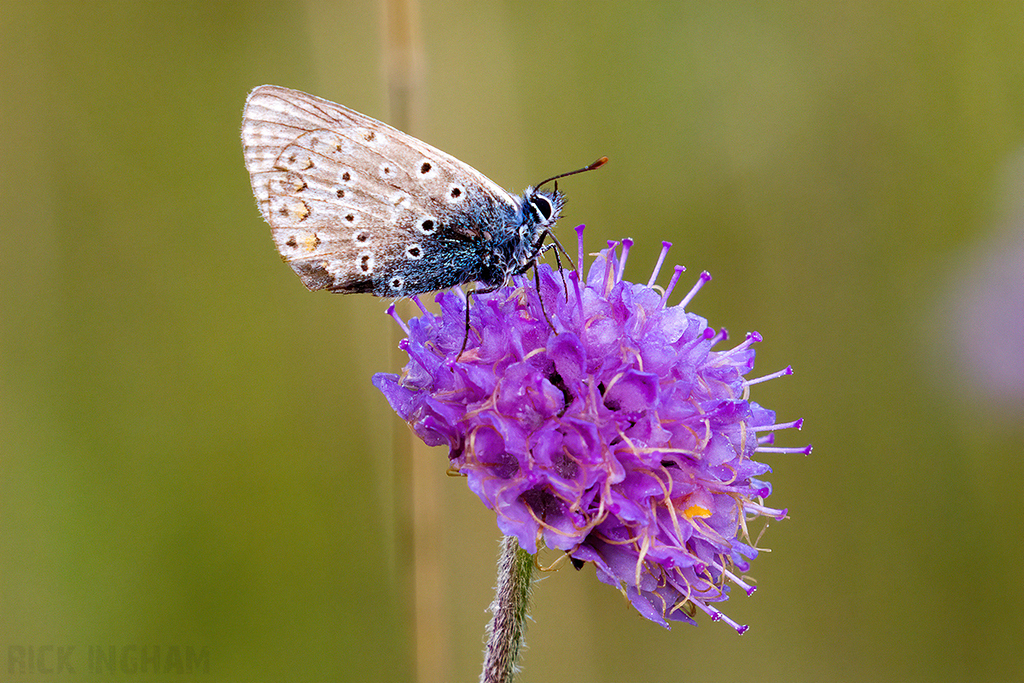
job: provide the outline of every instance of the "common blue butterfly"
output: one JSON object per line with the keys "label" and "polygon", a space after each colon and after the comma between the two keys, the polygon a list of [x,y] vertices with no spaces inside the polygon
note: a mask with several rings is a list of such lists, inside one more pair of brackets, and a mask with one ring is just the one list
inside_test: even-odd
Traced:
{"label": "common blue butterfly", "polygon": [[340,293],[370,293],[382,297],[404,297],[476,281],[489,292],[534,264],[563,207],[562,193],[538,189],[549,181],[603,165],[605,157],[580,170],[549,179],[518,196],[508,192],[465,163],[397,129],[345,107],[299,91],[265,84],[250,92],[243,113],[242,138],[245,162],[259,209],[270,227],[278,250],[309,290],[325,289]]}

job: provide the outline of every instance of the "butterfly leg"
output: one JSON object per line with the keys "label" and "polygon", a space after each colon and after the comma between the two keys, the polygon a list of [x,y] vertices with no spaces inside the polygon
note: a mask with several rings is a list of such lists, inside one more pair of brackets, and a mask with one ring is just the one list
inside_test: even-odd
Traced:
{"label": "butterfly leg", "polygon": [[460,351],[455,360],[458,361],[461,356],[465,351],[468,344],[468,340],[470,329],[470,308],[472,295],[481,294],[486,294],[497,290],[504,285],[500,284],[480,289],[475,288],[467,292],[466,303],[465,331],[464,338]]}
{"label": "butterfly leg", "polygon": [[[556,264],[563,281],[563,287],[566,299],[568,301],[568,291],[559,255],[559,251],[566,256],[573,270],[577,270],[575,265],[571,257],[554,234],[548,229],[543,229],[535,243],[535,250],[530,260],[534,265],[543,253],[551,249],[555,249]],[[544,244],[544,242],[548,238],[552,239],[550,244]]]}
{"label": "butterfly leg", "polygon": [[[537,248],[535,256],[540,254],[552,248],[556,248],[556,262],[558,259],[558,252],[561,252],[568,260],[573,270],[577,270],[576,266],[570,254],[565,249],[561,243],[550,229],[545,229],[540,233],[539,238],[536,242]],[[551,243],[541,246],[546,238],[551,238]]]}
{"label": "butterfly leg", "polygon": [[[539,276],[539,271],[535,262],[534,264],[534,269],[535,283],[541,310],[552,331],[557,334],[558,330],[556,329],[546,311],[541,293],[541,288]],[[568,296],[566,293],[566,297],[568,300]]]}
{"label": "butterfly leg", "polygon": [[[541,310],[545,318],[552,330],[557,333],[557,331],[546,311],[541,293],[537,256],[553,246],[554,245],[546,245],[537,249],[531,258],[512,275],[522,275],[532,267],[534,271],[536,288]],[[563,285],[566,286],[566,300],[568,301],[567,287],[565,284],[563,275]]]}

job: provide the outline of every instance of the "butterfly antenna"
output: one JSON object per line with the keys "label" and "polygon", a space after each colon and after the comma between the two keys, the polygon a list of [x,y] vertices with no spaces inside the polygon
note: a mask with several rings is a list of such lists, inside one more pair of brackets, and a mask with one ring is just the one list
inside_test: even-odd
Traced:
{"label": "butterfly antenna", "polygon": [[599,168],[608,162],[608,157],[604,156],[592,163],[582,168],[569,172],[557,175],[547,179],[535,186],[537,189],[548,183],[564,177],[574,175]]}

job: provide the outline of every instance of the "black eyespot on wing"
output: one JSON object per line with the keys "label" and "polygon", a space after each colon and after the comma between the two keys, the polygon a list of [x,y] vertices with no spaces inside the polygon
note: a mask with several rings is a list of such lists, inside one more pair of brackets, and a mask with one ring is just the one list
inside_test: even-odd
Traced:
{"label": "black eyespot on wing", "polygon": [[425,162],[421,165],[420,170],[421,174],[425,174],[429,173],[432,167],[432,166],[429,162]]}

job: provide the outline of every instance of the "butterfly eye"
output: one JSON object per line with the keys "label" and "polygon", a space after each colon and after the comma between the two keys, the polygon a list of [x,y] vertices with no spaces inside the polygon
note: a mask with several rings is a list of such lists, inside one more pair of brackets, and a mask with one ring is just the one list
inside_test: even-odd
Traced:
{"label": "butterfly eye", "polygon": [[554,212],[554,208],[550,200],[547,199],[544,195],[538,194],[531,195],[530,201],[533,206],[541,217],[542,221],[546,222],[550,220]]}

